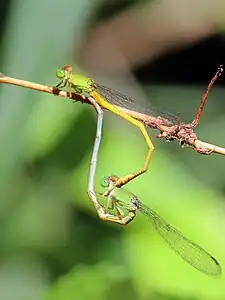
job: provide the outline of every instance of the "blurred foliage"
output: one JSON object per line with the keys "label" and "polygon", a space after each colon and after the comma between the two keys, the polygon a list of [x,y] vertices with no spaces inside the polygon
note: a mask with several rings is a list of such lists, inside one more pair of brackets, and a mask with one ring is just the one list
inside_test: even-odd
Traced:
{"label": "blurred foliage", "polygon": [[[12,86],[1,86],[0,101],[0,246],[0,298],[5,300],[12,299],[23,300],[30,299],[144,299],[170,300],[187,299],[225,299],[225,279],[215,280],[194,270],[177,257],[155,234],[145,219],[140,217],[125,228],[99,221],[86,193],[89,164],[95,133],[95,111],[90,107],[52,96]],[[154,208],[168,221],[218,258],[223,267],[225,263],[224,214],[224,193],[225,161],[222,156],[202,156],[189,149],[181,149],[175,144],[168,144],[154,139],[156,150],[148,173],[128,185],[130,190],[135,193],[148,205]],[[54,74],[57,67],[72,62],[68,49],[72,48],[84,33],[97,1],[79,0],[67,0],[67,4],[59,0],[34,2],[26,0],[12,2],[1,50],[1,71],[10,76],[51,85],[57,82]],[[96,178],[96,188],[102,176],[113,173],[121,175],[134,170],[142,165],[146,151],[142,136],[129,125],[106,112],[104,124],[104,135]],[[161,106],[175,107],[189,118],[196,111],[190,105],[189,98],[200,99],[204,88],[170,87],[158,85],[146,87],[146,94]],[[222,133],[225,127],[224,114],[221,109],[224,89],[214,88],[204,119],[198,131],[200,137],[207,141],[225,145]],[[153,138],[156,132],[150,132]]]}

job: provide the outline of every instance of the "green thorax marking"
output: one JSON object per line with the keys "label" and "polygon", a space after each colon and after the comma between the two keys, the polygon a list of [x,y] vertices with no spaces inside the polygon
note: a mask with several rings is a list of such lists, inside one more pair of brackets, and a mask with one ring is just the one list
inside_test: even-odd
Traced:
{"label": "green thorax marking", "polygon": [[92,79],[82,75],[74,74],[70,74],[69,78],[68,79],[68,84],[73,90],[74,88],[75,93],[82,94],[86,93],[88,94],[97,88],[95,83]]}

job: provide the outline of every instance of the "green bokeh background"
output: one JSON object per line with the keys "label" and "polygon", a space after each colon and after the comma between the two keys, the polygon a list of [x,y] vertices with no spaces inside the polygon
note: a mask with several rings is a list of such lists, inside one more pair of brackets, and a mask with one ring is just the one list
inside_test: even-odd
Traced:
{"label": "green bokeh background", "polygon": [[[154,232],[147,220],[139,216],[126,228],[100,221],[86,193],[89,165],[95,133],[96,115],[92,107],[50,95],[12,86],[3,85],[0,91],[0,256],[0,299],[45,299],[49,300],[94,299],[225,299],[225,278],[213,279],[202,274],[186,264],[170,250]],[[215,256],[224,267],[225,263],[224,212],[224,197],[225,159],[221,156],[202,156],[189,149],[180,149],[177,144],[170,144],[154,139],[156,147],[149,172],[140,178],[129,184],[128,188],[172,224]],[[61,1],[41,0],[37,2],[26,0],[12,2],[11,12],[1,49],[1,71],[10,76],[50,85],[56,84],[55,71],[57,67],[71,62],[71,58],[67,59],[69,47],[74,47],[84,33],[97,1],[79,0],[67,0],[67,5]],[[112,173],[123,175],[140,167],[146,153],[146,146],[141,135],[132,126],[106,112],[104,123],[104,139],[101,147],[95,187],[103,176]],[[194,87],[147,86],[145,93],[154,95],[154,103],[161,105],[165,101],[189,118],[193,115],[204,90],[202,86]],[[198,131],[199,137],[209,142],[225,145],[223,131],[225,127],[224,114],[224,90],[215,87]],[[189,99],[196,99],[195,106],[190,105]],[[155,137],[156,132],[150,131],[151,136]]]}

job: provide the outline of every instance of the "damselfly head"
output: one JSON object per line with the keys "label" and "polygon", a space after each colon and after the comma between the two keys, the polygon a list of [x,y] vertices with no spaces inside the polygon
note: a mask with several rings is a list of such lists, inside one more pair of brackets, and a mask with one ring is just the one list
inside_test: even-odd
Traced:
{"label": "damselfly head", "polygon": [[56,71],[56,76],[60,79],[64,79],[65,77],[65,72],[62,68],[58,68]]}
{"label": "damselfly head", "polygon": [[72,67],[70,66],[65,66],[61,68],[58,68],[56,71],[56,75],[59,79],[63,80],[62,79],[69,77],[69,75],[72,71]]}
{"label": "damselfly head", "polygon": [[65,72],[65,74],[72,73],[72,66],[67,65],[67,66],[62,67],[62,68]]}
{"label": "damselfly head", "polygon": [[110,185],[114,185],[119,178],[119,177],[115,175],[111,175],[109,176],[104,176],[101,182],[101,186],[104,187],[109,187]]}
{"label": "damselfly head", "polygon": [[109,183],[107,177],[105,177],[107,176],[103,177],[103,180],[102,178],[100,185],[101,183],[101,186],[105,188],[109,187]]}

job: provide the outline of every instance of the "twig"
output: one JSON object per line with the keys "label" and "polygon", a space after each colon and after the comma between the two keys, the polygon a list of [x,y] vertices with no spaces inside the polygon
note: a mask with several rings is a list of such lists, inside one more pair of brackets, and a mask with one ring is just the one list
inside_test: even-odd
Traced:
{"label": "twig", "polygon": [[[194,129],[199,123],[206,100],[211,89],[214,83],[223,72],[222,66],[220,66],[217,72],[213,78],[210,82],[204,95],[202,99],[199,107],[197,111],[196,116],[192,123],[185,123],[173,124],[165,118],[161,117],[156,117],[149,115],[144,114],[118,106],[117,106],[121,111],[125,112],[136,119],[139,120],[149,127],[161,131],[157,138],[163,138],[168,141],[177,140],[181,146],[190,146],[196,151],[201,154],[207,155],[213,153],[225,155],[225,148],[224,148],[211,144],[201,141],[198,139]],[[66,98],[70,98],[74,101],[78,101],[84,103],[91,104],[88,98],[84,98],[74,93],[63,91],[57,88],[18,79],[6,76],[0,72],[0,83],[10,84],[27,88],[60,96]]]}

